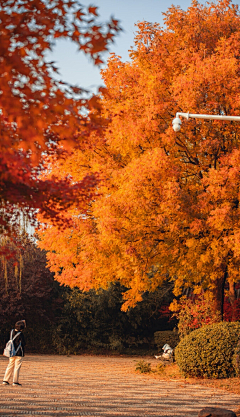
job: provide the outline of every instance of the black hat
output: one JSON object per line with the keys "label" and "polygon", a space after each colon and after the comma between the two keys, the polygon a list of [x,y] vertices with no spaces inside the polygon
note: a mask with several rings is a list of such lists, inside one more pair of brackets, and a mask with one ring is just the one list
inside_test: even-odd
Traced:
{"label": "black hat", "polygon": [[26,324],[25,320],[19,320],[21,321],[17,321],[15,325],[15,329],[19,331],[23,330],[26,326]]}

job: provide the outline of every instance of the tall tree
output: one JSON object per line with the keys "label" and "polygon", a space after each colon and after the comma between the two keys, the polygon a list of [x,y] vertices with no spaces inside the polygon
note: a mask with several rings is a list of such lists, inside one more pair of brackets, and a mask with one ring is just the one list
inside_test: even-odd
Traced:
{"label": "tall tree", "polygon": [[171,125],[177,111],[231,115],[240,115],[239,89],[240,85],[240,63],[239,59],[240,39],[240,17],[238,6],[227,0],[202,5],[194,0],[186,12],[173,5],[165,14],[165,28],[146,22],[139,23],[134,49],[130,53],[131,61],[124,63],[114,54],[102,74],[108,90],[102,94],[102,113],[108,124],[103,135],[93,134],[91,150],[80,151],[57,167],[60,173],[70,172],[77,183],[87,173],[98,171],[101,182],[98,188],[98,194],[92,201],[85,216],[81,216],[80,211],[66,213],[66,218],[73,218],[76,225],[60,233],[55,227],[47,228],[42,232],[40,245],[48,251],[49,265],[60,282],[85,289],[100,286],[107,287],[109,282],[118,281],[130,289],[125,294],[125,309],[141,300],[144,291],[153,291],[169,277],[175,282],[175,295],[181,295],[183,288],[192,287],[196,293],[209,290],[214,311],[222,313],[225,281],[234,282],[239,281],[240,244],[239,190],[240,182],[240,125],[236,122],[192,120],[184,122],[180,132],[174,134]]}
{"label": "tall tree", "polygon": [[[0,127],[1,131],[0,150],[0,194],[1,198],[0,209],[0,233],[13,236],[20,212],[30,216],[37,208],[49,217],[56,218],[59,210],[70,205],[70,200],[75,198],[81,201],[88,197],[89,190],[97,182],[92,176],[84,178],[78,185],[72,186],[68,177],[58,181],[52,177],[45,180],[38,178],[42,168],[42,157],[47,154],[56,155],[69,151],[75,146],[87,146],[87,138],[90,131],[101,129],[101,121],[96,114],[83,117],[83,110],[89,106],[88,101],[83,97],[81,88],[54,80],[54,74],[57,70],[55,63],[46,61],[46,52],[51,51],[57,39],[67,39],[75,42],[79,49],[90,56],[96,65],[101,63],[101,52],[106,50],[113,37],[120,29],[116,20],[112,19],[102,25],[98,24],[98,14],[96,6],[84,7],[76,0],[0,0],[0,54],[1,58],[0,87]],[[94,104],[92,99],[90,106]]]}

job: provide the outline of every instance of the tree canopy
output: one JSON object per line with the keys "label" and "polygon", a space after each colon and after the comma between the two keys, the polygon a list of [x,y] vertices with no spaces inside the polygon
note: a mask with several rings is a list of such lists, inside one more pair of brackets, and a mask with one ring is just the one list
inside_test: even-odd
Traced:
{"label": "tree canopy", "polygon": [[81,182],[73,186],[68,176],[60,181],[52,176],[47,179],[40,179],[39,174],[43,169],[43,157],[54,154],[56,159],[60,153],[71,151],[75,147],[87,146],[89,131],[101,129],[101,120],[95,115],[84,116],[83,109],[93,106],[94,102],[83,99],[82,88],[58,81],[54,75],[58,70],[54,62],[47,62],[46,53],[52,50],[57,39],[67,39],[75,42],[79,49],[90,56],[96,65],[101,63],[101,52],[107,49],[109,43],[120,29],[117,20],[111,19],[102,25],[98,23],[98,15],[97,8],[92,6],[84,7],[76,0],[0,0],[0,54],[1,58],[0,89],[0,126],[1,130],[0,151],[0,194],[1,198],[0,211],[0,233],[13,236],[21,213],[31,218],[34,210],[39,209],[46,217],[59,219],[59,210],[68,207],[73,199],[81,201],[89,197],[89,191],[97,181],[92,175],[83,178]]}
{"label": "tree canopy", "polygon": [[175,133],[172,128],[172,120],[178,111],[194,113],[240,115],[240,54],[240,15],[238,7],[229,0],[221,0],[203,5],[194,0],[186,12],[179,7],[171,6],[164,15],[165,27],[161,27],[156,23],[140,22],[135,40],[135,46],[130,52],[130,61],[123,63],[121,58],[113,54],[102,74],[107,90],[101,94],[101,116],[107,121],[104,132],[93,132],[90,139],[91,147],[78,151],[52,168],[60,180],[67,172],[71,173],[74,183],[80,182],[87,174],[98,172],[100,181],[84,215],[78,207],[66,211],[65,218],[73,220],[73,225],[61,232],[51,223],[42,230],[40,245],[48,251],[49,266],[59,282],[85,289],[102,287],[107,288],[110,282],[118,281],[129,289],[124,295],[126,309],[140,301],[144,292],[153,291],[169,278],[175,282],[175,295],[180,296],[184,287],[194,288],[195,294],[207,290],[212,298],[215,312],[222,312],[224,286],[227,280],[233,285],[239,278],[240,244],[239,190],[240,182],[240,125],[236,122],[194,120],[184,121],[180,132]]}

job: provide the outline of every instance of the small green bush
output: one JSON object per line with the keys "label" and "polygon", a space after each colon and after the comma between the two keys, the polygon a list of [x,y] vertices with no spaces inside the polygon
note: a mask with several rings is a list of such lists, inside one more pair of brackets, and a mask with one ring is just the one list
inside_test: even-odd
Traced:
{"label": "small green bush", "polygon": [[140,371],[142,373],[150,373],[151,371],[151,363],[148,363],[143,360],[139,360],[141,361],[137,362],[136,366],[136,370]]}
{"label": "small green bush", "polygon": [[219,323],[205,326],[192,332],[181,340],[175,351],[175,358],[180,370],[184,376],[210,378],[227,378],[236,374],[234,367],[234,354],[240,335],[240,322],[221,322]]}
{"label": "small green bush", "polygon": [[177,345],[179,341],[179,336],[177,331],[172,331],[168,330],[170,331],[158,331],[154,333],[154,339],[156,346],[157,344],[158,351],[162,353],[162,348],[165,344],[169,344],[172,348],[175,348]]}

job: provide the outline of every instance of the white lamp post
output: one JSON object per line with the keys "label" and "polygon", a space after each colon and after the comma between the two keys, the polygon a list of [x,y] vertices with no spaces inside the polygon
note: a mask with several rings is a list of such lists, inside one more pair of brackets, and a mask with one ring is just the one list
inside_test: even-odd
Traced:
{"label": "white lamp post", "polygon": [[236,121],[240,121],[240,116],[231,116],[217,115],[197,114],[184,113],[178,112],[172,123],[174,131],[177,132],[180,130],[181,126],[181,121],[180,116],[186,118],[187,120],[190,118],[206,119],[211,120],[223,120]]}

